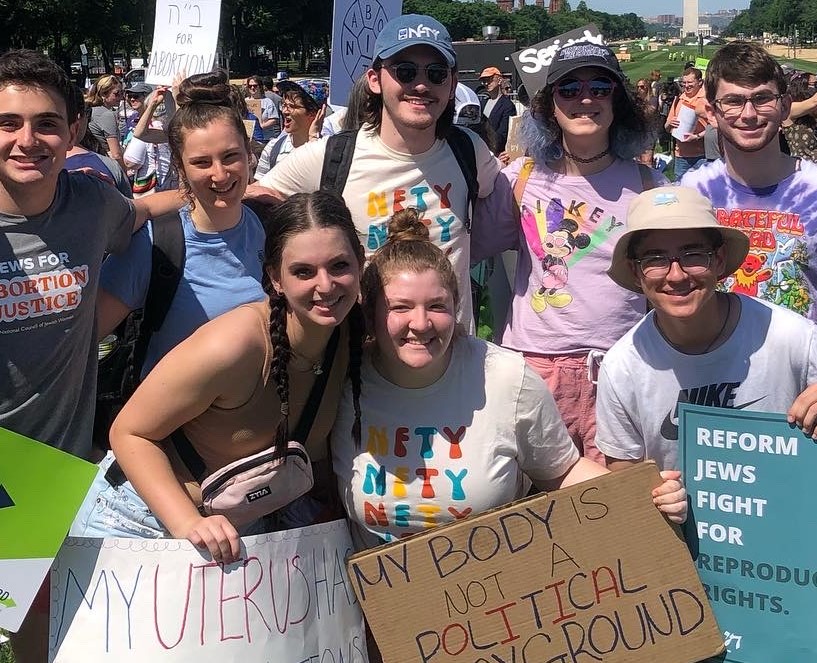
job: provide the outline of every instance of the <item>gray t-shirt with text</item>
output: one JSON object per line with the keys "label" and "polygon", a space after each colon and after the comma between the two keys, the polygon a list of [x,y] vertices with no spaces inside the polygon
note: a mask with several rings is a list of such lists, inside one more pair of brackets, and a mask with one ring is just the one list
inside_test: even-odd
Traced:
{"label": "gray t-shirt with text", "polygon": [[120,252],[128,246],[135,217],[134,204],[109,185],[83,173],[63,173],[59,177],[55,199],[45,212],[28,218],[0,213],[0,426],[85,458],[90,456],[96,390],[97,344],[95,325],[95,305],[101,262],[106,252]]}

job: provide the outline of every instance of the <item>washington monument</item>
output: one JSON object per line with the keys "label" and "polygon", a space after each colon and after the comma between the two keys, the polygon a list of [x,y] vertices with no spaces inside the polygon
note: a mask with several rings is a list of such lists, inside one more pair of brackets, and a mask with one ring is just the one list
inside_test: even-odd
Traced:
{"label": "washington monument", "polygon": [[683,15],[682,38],[692,34],[697,37],[698,31],[699,18],[698,14],[699,10],[698,0],[683,0]]}

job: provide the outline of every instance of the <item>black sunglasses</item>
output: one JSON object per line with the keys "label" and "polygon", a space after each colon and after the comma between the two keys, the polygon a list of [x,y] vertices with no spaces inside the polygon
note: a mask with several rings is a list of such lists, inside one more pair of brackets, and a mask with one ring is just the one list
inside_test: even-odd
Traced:
{"label": "black sunglasses", "polygon": [[590,96],[594,98],[605,98],[611,95],[617,84],[607,77],[597,77],[590,80],[584,81],[572,78],[565,78],[559,81],[555,87],[555,93],[563,99],[569,100],[577,98],[583,91],[587,90]]}
{"label": "black sunglasses", "polygon": [[[393,73],[394,77],[402,84],[409,84],[415,80],[421,68],[416,64],[412,62],[401,62],[387,66]],[[424,69],[427,80],[434,85],[441,85],[447,80],[449,73],[449,69],[446,64],[435,63],[425,65]]]}

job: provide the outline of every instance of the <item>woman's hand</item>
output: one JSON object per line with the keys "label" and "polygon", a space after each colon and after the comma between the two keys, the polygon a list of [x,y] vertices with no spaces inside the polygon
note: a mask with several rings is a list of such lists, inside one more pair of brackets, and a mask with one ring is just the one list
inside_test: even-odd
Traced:
{"label": "woman's hand", "polygon": [[687,516],[687,494],[679,470],[661,471],[660,476],[664,480],[663,484],[653,490],[652,495],[655,506],[673,522],[679,524],[685,523]]}
{"label": "woman's hand", "polygon": [[240,538],[235,528],[225,516],[218,515],[204,517],[200,516],[188,526],[187,531],[182,533],[182,537],[187,539],[196,547],[202,549],[206,548],[216,562],[226,565],[230,564],[238,559],[240,548]]}
{"label": "woman's hand", "polygon": [[323,104],[316,113],[315,117],[310,126],[308,132],[308,136],[309,140],[320,139],[324,120],[326,113],[326,104]]}

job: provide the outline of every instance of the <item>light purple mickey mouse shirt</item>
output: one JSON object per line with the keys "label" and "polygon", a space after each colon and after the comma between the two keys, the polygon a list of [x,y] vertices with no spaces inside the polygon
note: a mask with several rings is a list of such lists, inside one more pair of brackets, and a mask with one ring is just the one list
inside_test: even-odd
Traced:
{"label": "light purple mickey mouse shirt", "polygon": [[[518,159],[502,171],[490,196],[478,203],[472,234],[472,261],[517,248],[519,254],[511,309],[499,341],[504,346],[518,351],[550,355],[577,354],[593,350],[606,351],[642,317],[645,311],[644,298],[618,286],[606,274],[617,238],[623,232],[628,204],[643,188],[642,177],[636,162],[618,160],[599,173],[586,177],[561,175],[542,165],[536,165],[528,180],[522,198],[521,221],[517,222],[513,209],[513,193],[524,159]],[[654,171],[648,171],[655,186],[666,183],[665,177]]]}

